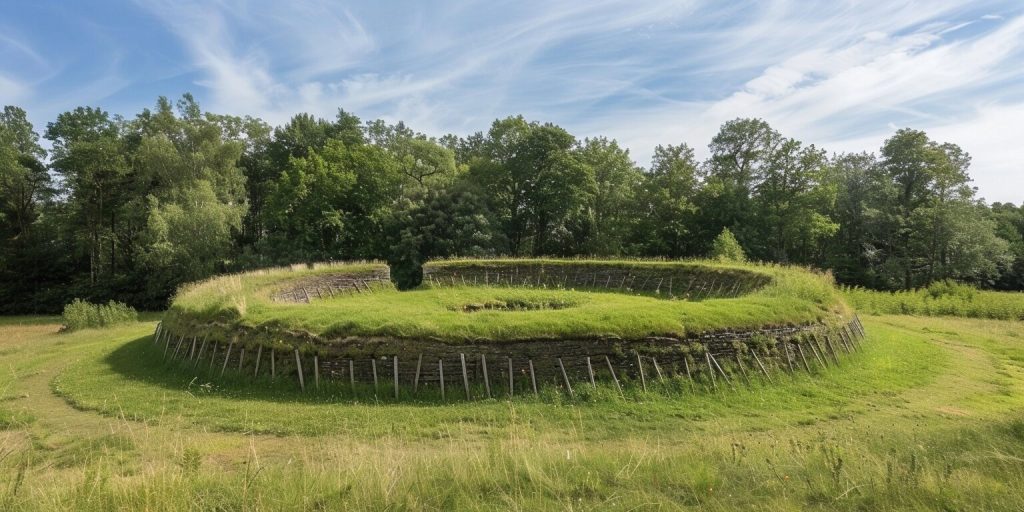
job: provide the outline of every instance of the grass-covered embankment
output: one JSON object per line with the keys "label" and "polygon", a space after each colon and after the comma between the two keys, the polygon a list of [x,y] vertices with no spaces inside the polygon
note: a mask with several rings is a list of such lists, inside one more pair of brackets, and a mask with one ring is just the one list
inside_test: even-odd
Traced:
{"label": "grass-covered embankment", "polygon": [[[433,287],[426,285],[412,291],[399,291],[389,286],[378,287],[372,292],[340,294],[306,303],[289,303],[271,300],[274,290],[311,273],[340,273],[365,270],[367,264],[301,269],[276,270],[222,277],[186,287],[176,297],[166,317],[167,325],[199,325],[211,322],[248,327],[266,325],[293,331],[305,331],[328,338],[352,336],[379,336],[428,339],[450,342],[483,341],[493,342],[539,339],[574,339],[613,336],[636,339],[648,336],[684,336],[705,331],[835,322],[849,313],[828,275],[797,268],[770,265],[728,264],[705,261],[670,262],[660,261],[589,262],[637,268],[678,266],[692,272],[722,275],[750,273],[763,277],[766,284],[740,297],[691,301],[671,300],[656,295],[540,287],[472,286],[459,283],[455,286]],[[536,260],[548,265],[580,265],[587,260]],[[523,304],[520,308],[488,308],[487,304]],[[500,264],[503,260],[484,260],[489,265]],[[530,307],[555,304],[560,307]],[[466,265],[481,261],[467,260]]]}

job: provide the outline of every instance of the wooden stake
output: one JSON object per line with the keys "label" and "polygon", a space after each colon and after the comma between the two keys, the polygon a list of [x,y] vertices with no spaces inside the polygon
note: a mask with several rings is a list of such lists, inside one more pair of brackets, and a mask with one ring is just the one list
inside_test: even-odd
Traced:
{"label": "wooden stake", "polygon": [[172,360],[176,358],[182,344],[186,336],[182,335],[176,345],[176,349],[171,357]]}
{"label": "wooden stake", "polygon": [[710,356],[710,351],[706,350],[705,352],[707,365],[709,369],[710,378],[713,385],[714,390],[718,390],[717,384],[715,376],[715,370],[712,364]]}
{"label": "wooden stake", "polygon": [[164,359],[167,359],[167,350],[171,348],[171,338],[172,337],[168,336],[164,338]]}
{"label": "wooden stake", "polygon": [[372,375],[373,379],[374,393],[375,398],[378,392],[378,379],[376,359],[375,358],[371,358]]}
{"label": "wooden stake", "polygon": [[[586,356],[586,360],[588,371],[589,379],[592,387],[596,389],[596,384],[594,372],[592,365],[590,356]],[[596,276],[595,279],[596,281]]]}
{"label": "wooden stake", "polygon": [[819,354],[816,342],[815,337],[812,335],[808,343],[811,348],[812,353],[820,366],[824,369],[826,369],[827,365],[822,358],[823,357]]}
{"label": "wooden stake", "polygon": [[197,368],[200,361],[207,345],[209,334],[205,335],[199,351],[196,356],[194,364],[194,369]]}
{"label": "wooden stake", "polygon": [[296,360],[297,368],[298,378],[300,385],[300,390],[303,391],[305,390],[304,381],[304,377],[301,358],[298,349],[294,349],[294,352]]}
{"label": "wooden stake", "polygon": [[858,314],[855,314],[854,317],[856,323],[861,333],[862,338],[866,338],[866,332],[860,319]]}
{"label": "wooden stake", "polygon": [[491,389],[490,389],[488,373],[487,369],[486,356],[485,354],[481,354],[481,362],[486,392],[487,398],[491,398]]}
{"label": "wooden stake", "polygon": [[153,344],[156,345],[158,344],[160,336],[162,326],[162,322],[158,322],[153,335]]}
{"label": "wooden stake", "polygon": [[773,380],[758,356],[755,349],[751,351],[751,352],[756,362],[763,374],[768,380],[773,385]]}
{"label": "wooden stake", "polygon": [[443,367],[443,360],[439,359],[438,363],[439,367],[439,380],[441,396],[442,400],[446,399],[445,398],[445,387]]}
{"label": "wooden stake", "polygon": [[574,398],[574,393],[570,382],[566,372],[561,358],[557,358],[559,365],[565,384],[570,396],[570,398]]}
{"label": "wooden stake", "polygon": [[230,343],[226,353],[220,376],[223,377],[227,365],[229,361],[230,356],[234,343],[233,339]]}
{"label": "wooden stake", "polygon": [[320,380],[320,367],[319,363],[318,354],[314,354],[314,366],[315,388],[317,391],[321,387],[319,386]]}
{"label": "wooden stake", "polygon": [[716,367],[726,383],[732,386],[732,382],[722,368],[713,354],[712,355],[709,350],[708,354],[715,367]]}
{"label": "wooden stake", "polygon": [[394,396],[397,400],[399,396],[399,367],[398,360],[397,356],[393,356],[393,370],[394,392]]}
{"label": "wooden stake", "polygon": [[850,354],[851,350],[846,340],[846,335],[844,330],[840,329],[838,332],[838,339],[837,343],[842,351],[844,351],[848,354]]}
{"label": "wooden stake", "polygon": [[789,348],[787,341],[783,340],[781,342],[783,346],[788,370],[791,375],[793,371],[791,356]]}
{"label": "wooden stake", "polygon": [[645,392],[647,391],[646,381],[642,363],[641,357],[638,352],[634,351],[637,360],[639,373],[640,378],[642,383],[642,387]]}
{"label": "wooden stake", "polygon": [[354,360],[350,359],[349,362],[350,387],[350,388],[354,395],[355,393],[355,383],[354,364]]}
{"label": "wooden stake", "polygon": [[836,364],[838,365],[840,364],[839,359],[835,350],[831,342],[830,336],[824,336],[825,342]]}
{"label": "wooden stake", "polygon": [[751,383],[741,359],[739,352],[737,351],[735,354],[735,358],[741,374],[749,388]]}
{"label": "wooden stake", "polygon": [[691,388],[691,392],[695,391],[694,386],[694,380],[691,373],[690,367],[688,362],[688,358],[684,355],[683,359],[684,363],[684,368]]}
{"label": "wooden stake", "polygon": [[514,377],[513,362],[511,357],[507,358],[508,365],[509,387],[509,397],[514,396]]}
{"label": "wooden stake", "polygon": [[853,336],[852,331],[851,332],[845,324],[840,332],[842,335],[847,346],[848,353],[851,353],[857,349],[856,343]]}
{"label": "wooden stake", "polygon": [[212,371],[214,367],[218,345],[216,342],[214,342],[211,355],[210,362],[208,370],[208,374],[212,374]]}
{"label": "wooden stake", "polygon": [[259,367],[260,367],[262,351],[263,347],[262,345],[259,345],[257,355],[255,366],[254,375],[254,377],[258,376]]}
{"label": "wooden stake", "polygon": [[194,358],[196,349],[197,341],[198,341],[196,336],[193,336],[193,337],[189,353],[189,359],[190,361]]}
{"label": "wooden stake", "polygon": [[240,357],[238,365],[238,372],[241,372],[243,365],[245,353],[245,349],[244,345],[241,349],[240,353]]}
{"label": "wooden stake", "polygon": [[418,359],[415,373],[414,384],[414,394],[418,392],[418,384],[420,379],[421,369],[423,357],[422,353],[420,353]]}
{"label": "wooden stake", "polygon": [[855,320],[849,324],[849,330],[851,335],[851,339],[855,344],[857,349],[863,351],[862,344],[863,336],[860,332]]}
{"label": "wooden stake", "polygon": [[799,342],[796,345],[802,362],[805,369],[808,373],[812,373],[808,363],[801,345]]}
{"label": "wooden stake", "polygon": [[467,367],[466,363],[465,354],[460,353],[460,357],[462,373],[463,380],[464,384],[464,388],[466,395],[466,399],[468,400],[471,398],[468,383],[468,378]]}
{"label": "wooden stake", "polygon": [[663,383],[664,381],[665,380],[659,365],[654,357],[652,357],[652,362],[658,376],[659,377],[659,381]]}
{"label": "wooden stake", "polygon": [[276,378],[276,352],[272,349],[269,354],[270,357],[271,375],[272,380]]}
{"label": "wooden stake", "polygon": [[616,375],[612,364],[609,357],[606,355],[605,357],[608,368],[615,384],[621,396],[623,393],[622,388]]}
{"label": "wooden stake", "polygon": [[531,379],[532,386],[535,396],[539,396],[537,385],[532,359],[528,360]]}

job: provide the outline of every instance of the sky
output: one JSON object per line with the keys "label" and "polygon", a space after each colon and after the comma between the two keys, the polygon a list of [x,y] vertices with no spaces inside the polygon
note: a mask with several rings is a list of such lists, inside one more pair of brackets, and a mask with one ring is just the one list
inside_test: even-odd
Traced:
{"label": "sky", "polygon": [[1024,1],[1004,1],[797,1],[552,1],[382,1],[112,0],[108,1],[0,0],[0,103],[25,107],[39,132],[61,112],[89,104],[127,117],[154,105],[159,95],[175,98],[190,91],[207,111],[259,117],[277,126],[301,111],[332,118],[340,107],[365,119],[404,120],[412,129],[435,136],[486,131],[492,121],[512,114],[563,126],[578,137],[603,135],[618,140],[639,164],[647,166],[655,145],[687,143],[706,157],[708,143],[723,122],[739,117],[761,117],[782,133],[833,152],[874,152],[899,128],[924,129],[936,141],[957,143],[973,156],[972,177],[985,200],[1020,203],[1024,198]]}

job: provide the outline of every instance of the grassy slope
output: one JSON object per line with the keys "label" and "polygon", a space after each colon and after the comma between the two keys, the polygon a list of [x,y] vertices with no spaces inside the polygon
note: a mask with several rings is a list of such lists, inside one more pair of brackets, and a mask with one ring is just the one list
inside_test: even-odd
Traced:
{"label": "grassy slope", "polygon": [[152,323],[58,335],[55,326],[6,322],[0,329],[0,418],[0,510],[223,509],[293,510],[323,508],[476,509],[619,509],[904,510],[908,508],[1014,510],[1024,506],[1024,350],[1021,323],[984,320],[864,317],[871,336],[864,353],[823,374],[791,378],[776,373],[777,386],[698,394],[673,387],[646,394],[631,390],[627,397],[565,403],[560,396],[439,406],[352,403],[258,386],[248,392],[230,381],[219,387],[160,367],[147,349]]}
{"label": "grassy slope", "polygon": [[[661,299],[647,296],[565,290],[489,288],[483,287],[423,288],[405,293],[387,287],[372,294],[364,293],[314,301],[313,305],[274,303],[268,299],[270,291],[282,281],[303,276],[303,272],[272,273],[256,276],[219,278],[184,291],[175,301],[168,318],[172,323],[181,319],[234,321],[249,326],[270,323],[292,330],[304,330],[333,337],[350,335],[427,337],[444,341],[540,339],[592,337],[612,334],[633,339],[650,335],[680,335],[714,329],[833,321],[846,310],[827,276],[787,267],[746,265],[740,266],[706,262],[624,262],[620,265],[702,265],[723,269],[742,269],[770,274],[773,283],[745,297],[694,302]],[[460,312],[462,305],[496,300],[553,301],[574,304],[570,308],[554,310]],[[544,260],[548,264],[580,264],[574,260]]]}

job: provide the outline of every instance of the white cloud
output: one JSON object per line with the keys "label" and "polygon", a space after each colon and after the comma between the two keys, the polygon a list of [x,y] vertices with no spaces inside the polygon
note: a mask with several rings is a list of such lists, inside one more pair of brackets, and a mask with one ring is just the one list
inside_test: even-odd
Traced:
{"label": "white cloud", "polygon": [[[218,112],[256,115],[277,124],[302,111],[331,117],[339,106],[362,117],[405,121],[416,129],[435,135],[485,130],[493,118],[522,113],[532,119],[559,123],[580,136],[605,135],[618,138],[643,165],[656,144],[687,142],[701,153],[722,122],[739,116],[762,116],[785,134],[835,150],[874,150],[894,128],[908,125],[936,132],[932,136],[959,143],[973,153],[978,184],[989,199],[1022,199],[1021,192],[994,185],[1014,178],[1013,162],[1024,161],[1024,150],[1005,138],[1021,124],[1024,83],[1024,20],[1013,0],[877,2],[850,0],[814,3],[784,0],[725,3],[708,0],[602,0],[582,3],[527,0],[511,3],[344,3],[315,0],[276,2],[268,0],[134,0],[169,29],[190,59],[184,70],[205,107]],[[33,95],[32,84],[11,73],[0,76],[0,94]],[[127,84],[115,71],[91,88],[99,95]],[[21,51],[21,59],[45,61],[47,57]]]}
{"label": "white cloud", "polygon": [[[953,121],[943,121],[918,125],[913,128],[925,130],[932,139],[940,143],[951,142],[960,146],[972,156],[972,174],[975,186],[979,188],[979,196],[991,202],[1012,202],[1021,205],[1024,188],[1024,163],[1019,135],[1024,118],[1024,102],[1004,104],[986,104],[975,106],[970,114]],[[859,152],[865,150],[876,153],[882,145],[900,126],[890,125],[884,129],[862,137],[824,141],[827,148],[837,152]]]}
{"label": "white cloud", "polygon": [[27,88],[22,84],[15,80],[0,74],[0,103],[7,104],[16,103],[24,94]]}

